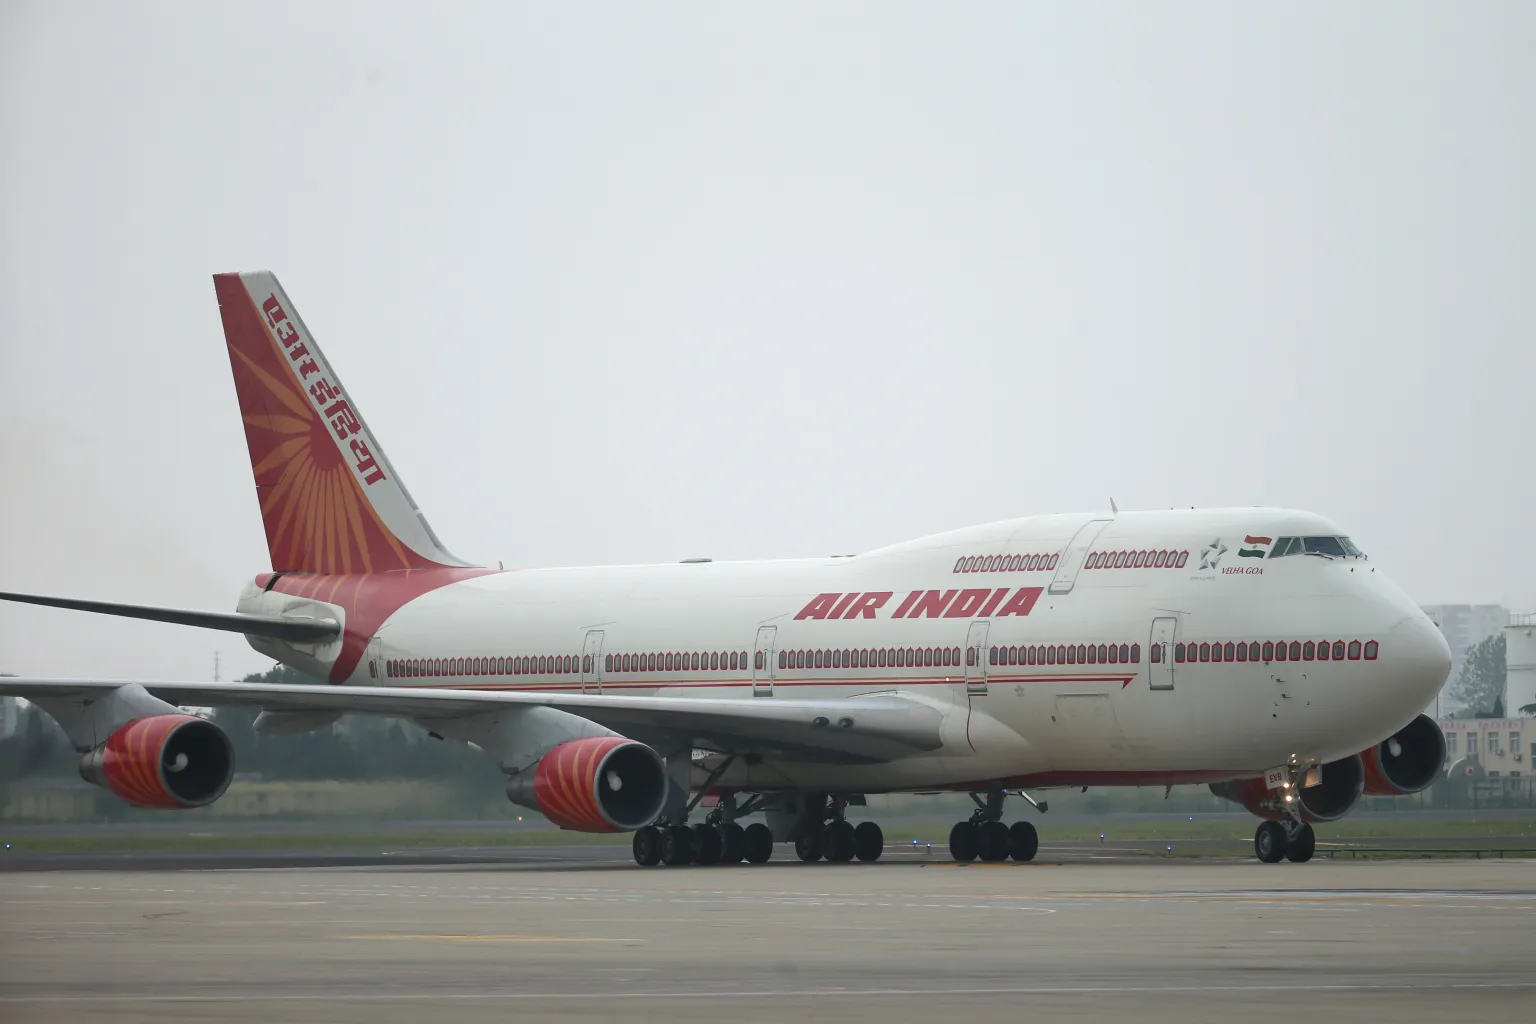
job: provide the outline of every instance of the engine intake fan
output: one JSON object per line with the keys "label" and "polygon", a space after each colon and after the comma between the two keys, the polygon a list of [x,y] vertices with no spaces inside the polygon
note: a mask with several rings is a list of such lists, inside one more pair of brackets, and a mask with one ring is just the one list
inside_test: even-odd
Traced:
{"label": "engine intake fan", "polygon": [[559,744],[544,754],[536,764],[508,780],[507,793],[510,802],[539,811],[562,829],[595,833],[632,831],[651,823],[661,814],[669,788],[664,761],[650,746],[615,735],[578,739]]}

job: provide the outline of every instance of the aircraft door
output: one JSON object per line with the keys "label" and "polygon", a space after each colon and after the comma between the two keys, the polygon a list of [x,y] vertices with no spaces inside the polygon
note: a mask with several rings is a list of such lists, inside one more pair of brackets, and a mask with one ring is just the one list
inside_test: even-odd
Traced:
{"label": "aircraft door", "polygon": [[965,677],[967,694],[973,696],[983,696],[988,693],[987,672],[987,645],[990,623],[986,620],[971,622],[968,631],[965,654]]}
{"label": "aircraft door", "polygon": [[763,626],[758,628],[752,664],[752,691],[754,697],[769,697],[773,696],[776,664],[776,626]]}
{"label": "aircraft door", "polygon": [[1150,688],[1154,690],[1172,690],[1174,686],[1174,646],[1176,639],[1177,619],[1172,617],[1160,617],[1153,620],[1148,647],[1148,655]]}
{"label": "aircraft door", "polygon": [[581,661],[581,670],[582,692],[602,692],[602,650],[604,630],[588,630],[585,636]]}
{"label": "aircraft door", "polygon": [[1049,594],[1068,594],[1074,587],[1076,578],[1085,560],[1087,552],[1101,531],[1113,520],[1109,519],[1096,519],[1085,524],[1072,538],[1059,564],[1056,572],[1049,586]]}

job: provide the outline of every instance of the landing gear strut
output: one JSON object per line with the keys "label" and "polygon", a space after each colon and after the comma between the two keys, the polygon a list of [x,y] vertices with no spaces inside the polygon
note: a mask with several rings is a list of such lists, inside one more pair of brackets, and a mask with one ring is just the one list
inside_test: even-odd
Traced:
{"label": "landing gear strut", "polygon": [[[1010,826],[1001,821],[1003,802],[1008,791],[997,789],[986,793],[984,801],[977,793],[970,794],[977,807],[969,820],[957,823],[951,830],[949,840],[951,856],[956,862],[965,863],[978,859],[984,862],[997,863],[1011,858],[1019,862],[1028,862],[1034,858],[1038,850],[1038,833],[1031,822],[1019,821]],[[1041,811],[1046,811],[1048,804],[1035,802],[1026,794],[1018,793]]]}

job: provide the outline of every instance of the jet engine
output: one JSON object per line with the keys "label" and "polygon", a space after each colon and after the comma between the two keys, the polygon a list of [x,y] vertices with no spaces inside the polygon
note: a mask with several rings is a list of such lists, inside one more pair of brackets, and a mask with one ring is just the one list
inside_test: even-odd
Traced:
{"label": "jet engine", "polygon": [[[1352,809],[1362,793],[1365,777],[1365,768],[1360,756],[1354,755],[1321,766],[1319,784],[1296,789],[1302,820],[1312,823],[1329,822],[1343,817]],[[1268,789],[1262,776],[1250,779],[1213,783],[1209,787],[1213,794],[1239,803],[1256,816],[1273,820],[1281,820],[1287,816],[1282,806],[1283,790]]]}
{"label": "jet engine", "polygon": [[182,714],[161,714],[131,720],[117,729],[103,744],[83,757],[79,771],[85,780],[108,789],[131,806],[160,809],[182,809],[206,806],[223,795],[234,773],[233,747],[224,732],[213,723],[194,716]]}
{"label": "jet engine", "polygon": [[650,746],[618,736],[595,736],[563,742],[546,752],[535,764],[512,777],[507,784],[507,796],[513,803],[539,811],[561,828],[580,832],[629,832],[652,823],[662,811],[669,788],[664,761]]}
{"label": "jet engine", "polygon": [[1406,795],[1422,791],[1440,777],[1446,759],[1446,743],[1442,732],[1436,722],[1427,715],[1420,714],[1400,731],[1360,755],[1365,769],[1364,793],[1371,795]]}

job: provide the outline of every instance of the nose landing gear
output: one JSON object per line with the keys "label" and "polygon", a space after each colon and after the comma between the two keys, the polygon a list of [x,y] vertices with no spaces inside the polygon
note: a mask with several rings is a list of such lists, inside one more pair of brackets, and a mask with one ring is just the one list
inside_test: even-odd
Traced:
{"label": "nose landing gear", "polygon": [[1297,864],[1311,860],[1315,851],[1315,834],[1312,826],[1301,818],[1301,803],[1297,795],[1305,768],[1298,766],[1291,766],[1281,787],[1279,800],[1269,805],[1273,809],[1277,809],[1285,815],[1283,819],[1262,821],[1256,831],[1254,841],[1256,858],[1263,863],[1277,863],[1285,858]]}

